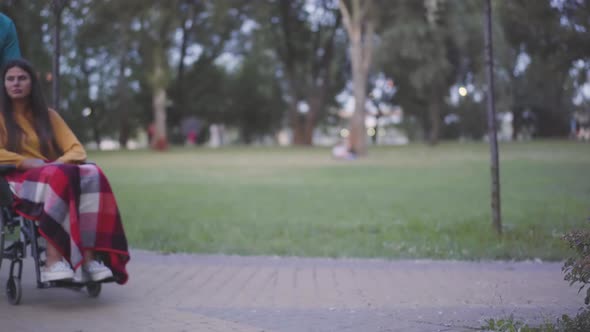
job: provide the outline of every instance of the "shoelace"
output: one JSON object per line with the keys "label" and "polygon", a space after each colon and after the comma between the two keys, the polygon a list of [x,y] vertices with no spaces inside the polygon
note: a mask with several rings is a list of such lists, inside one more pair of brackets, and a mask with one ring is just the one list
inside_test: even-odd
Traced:
{"label": "shoelace", "polygon": [[60,261],[61,262],[57,262],[50,266],[51,267],[46,268],[46,271],[51,272],[67,271],[72,270],[65,263]]}

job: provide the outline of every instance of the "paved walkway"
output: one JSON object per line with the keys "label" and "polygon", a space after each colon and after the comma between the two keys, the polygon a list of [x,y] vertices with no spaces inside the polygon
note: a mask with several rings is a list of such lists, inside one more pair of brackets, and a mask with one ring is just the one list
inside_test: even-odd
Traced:
{"label": "paved walkway", "polygon": [[[214,255],[166,255],[134,250],[129,268],[131,278],[127,285],[105,284],[99,299],[88,298],[85,293],[62,289],[36,289],[34,285],[32,260],[26,259],[22,303],[18,306],[10,306],[0,292],[0,331],[110,332],[115,331],[203,331],[287,332],[326,331],[471,331],[483,325],[485,319],[492,317],[506,317],[511,314],[528,322],[542,322],[547,318],[552,319],[564,313],[574,314],[583,303],[583,296],[563,280],[560,263],[525,262],[518,263],[496,262],[477,263],[440,261],[387,261],[383,260],[245,257]],[[7,264],[3,264],[0,273],[0,281],[3,290],[8,272]]]}

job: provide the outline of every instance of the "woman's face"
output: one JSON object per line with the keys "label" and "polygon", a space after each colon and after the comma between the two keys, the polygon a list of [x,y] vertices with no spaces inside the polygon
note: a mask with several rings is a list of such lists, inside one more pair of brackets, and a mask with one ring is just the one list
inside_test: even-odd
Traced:
{"label": "woman's face", "polygon": [[26,71],[19,67],[13,67],[8,70],[4,78],[4,83],[6,91],[9,97],[13,100],[26,98],[30,95],[31,91],[31,77]]}

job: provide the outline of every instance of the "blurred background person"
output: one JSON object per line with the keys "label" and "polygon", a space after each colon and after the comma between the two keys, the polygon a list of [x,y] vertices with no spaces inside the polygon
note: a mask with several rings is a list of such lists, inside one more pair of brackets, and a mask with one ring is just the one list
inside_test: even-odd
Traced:
{"label": "blurred background person", "polygon": [[7,16],[0,12],[0,67],[4,65],[7,61],[11,59],[20,58],[21,56],[16,28],[13,21]]}

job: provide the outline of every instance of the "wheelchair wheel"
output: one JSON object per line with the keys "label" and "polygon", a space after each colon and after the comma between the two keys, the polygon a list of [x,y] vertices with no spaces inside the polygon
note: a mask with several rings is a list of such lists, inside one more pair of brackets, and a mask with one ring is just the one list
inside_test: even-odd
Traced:
{"label": "wheelchair wheel", "polygon": [[0,267],[1,269],[3,259],[4,245],[4,240],[5,236],[4,231],[5,233],[4,226],[4,219],[1,215],[0,217]]}
{"label": "wheelchair wheel", "polygon": [[6,289],[6,294],[8,298],[9,303],[13,305],[18,305],[20,302],[22,294],[21,285],[20,279],[18,278],[11,277],[7,280]]}
{"label": "wheelchair wheel", "polygon": [[89,296],[93,298],[97,298],[100,294],[101,292],[101,288],[102,288],[100,283],[96,283],[92,282],[86,285],[87,292]]}

